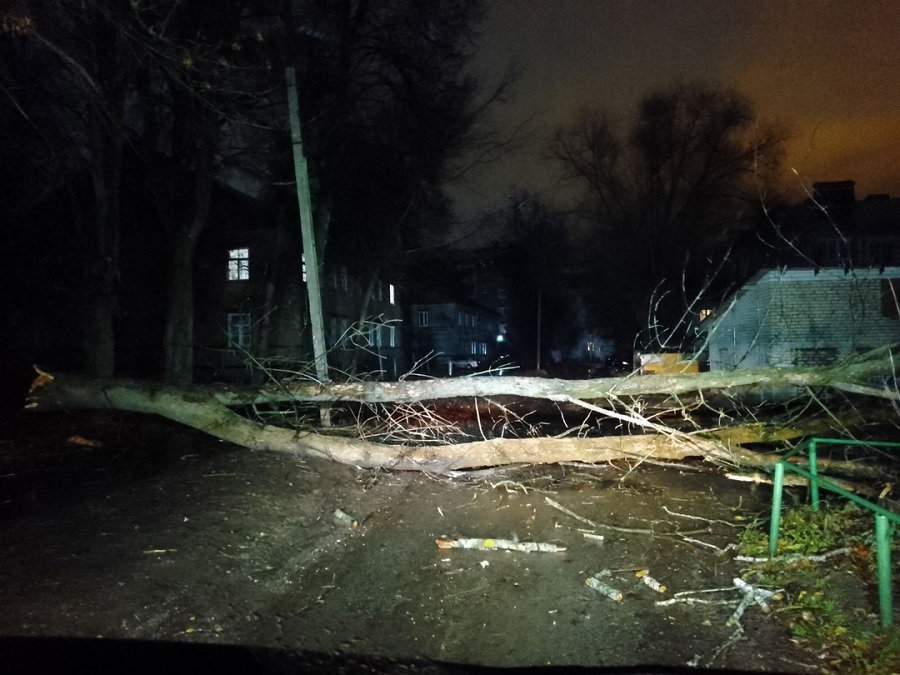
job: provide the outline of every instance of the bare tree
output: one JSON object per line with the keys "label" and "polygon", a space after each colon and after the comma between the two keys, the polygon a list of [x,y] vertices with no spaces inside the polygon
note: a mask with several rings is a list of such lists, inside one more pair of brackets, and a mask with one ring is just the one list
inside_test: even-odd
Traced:
{"label": "bare tree", "polygon": [[[77,302],[83,320],[81,328],[86,370],[106,377],[113,374],[115,339],[113,322],[117,309],[117,286],[119,270],[121,168],[124,144],[122,123],[129,78],[134,72],[134,62],[129,59],[125,36],[103,19],[106,5],[92,4],[70,14],[58,2],[34,8],[15,4],[4,17],[3,26],[20,57],[39,60],[47,70],[38,75],[22,63],[6,71],[8,101],[50,147],[41,168],[48,181],[41,196],[73,179],[72,169],[84,169],[90,177],[90,198],[72,194],[73,215],[79,229],[78,252],[82,269]],[[33,77],[41,83],[42,98],[19,99],[16,93]],[[52,112],[32,117],[22,103],[50,107]],[[41,58],[41,51],[52,56],[52,60]]]}
{"label": "bare tree", "polygon": [[354,273],[362,279],[363,291],[357,315],[358,328],[369,323],[368,304],[380,277],[388,270],[396,280],[405,272],[408,252],[418,248],[423,228],[436,228],[451,221],[450,204],[440,189],[445,182],[465,171],[463,157],[476,150],[482,157],[501,151],[506,144],[483,129],[487,109],[502,100],[510,81],[504,80],[486,92],[468,68],[475,46],[476,28],[483,16],[482,2],[395,0],[344,1],[333,3],[285,3],[289,58],[301,75],[301,107],[304,119],[304,136],[311,158],[314,216],[320,259],[333,263],[352,261]]}
{"label": "bare tree", "polygon": [[541,370],[549,361],[548,356],[554,351],[562,351],[570,340],[570,332],[574,323],[565,289],[571,278],[571,246],[570,233],[565,217],[549,207],[536,195],[519,190],[509,198],[504,249],[501,257],[507,282],[509,347],[516,361]]}
{"label": "bare tree", "polygon": [[[219,127],[234,118],[258,83],[252,80],[266,66],[254,47],[264,41],[244,25],[248,1],[140,4],[110,0],[92,0],[81,5],[61,2],[15,7],[3,16],[3,29],[20,43],[18,80],[7,80],[18,93],[27,77],[41,83],[44,99],[27,101],[38,108],[54,111],[49,117],[67,132],[54,134],[70,159],[54,182],[48,181],[43,195],[72,183],[85,169],[90,177],[91,197],[73,194],[73,219],[82,260],[83,280],[78,284],[85,369],[99,376],[113,375],[116,350],[115,322],[120,319],[122,210],[143,183],[154,197],[143,205],[156,216],[168,236],[167,288],[166,373],[170,381],[189,382],[192,362],[192,261],[194,247],[208,219]],[[50,136],[45,115],[33,116],[20,97],[10,96],[14,108],[45,138]],[[61,148],[53,147],[46,163],[58,166]],[[35,71],[36,57],[47,67]]]}
{"label": "bare tree", "polygon": [[652,94],[643,99],[628,135],[622,138],[603,114],[595,110],[584,110],[572,124],[557,131],[552,143],[552,152],[562,165],[565,178],[584,187],[583,213],[593,224],[600,277],[609,292],[624,300],[635,326],[642,330],[645,344],[663,348],[665,339],[651,329],[657,322],[670,327],[684,311],[708,270],[719,262],[711,259],[726,251],[735,233],[748,226],[759,211],[759,196],[775,175],[786,134],[758,119],[749,101],[736,91],[690,85]]}

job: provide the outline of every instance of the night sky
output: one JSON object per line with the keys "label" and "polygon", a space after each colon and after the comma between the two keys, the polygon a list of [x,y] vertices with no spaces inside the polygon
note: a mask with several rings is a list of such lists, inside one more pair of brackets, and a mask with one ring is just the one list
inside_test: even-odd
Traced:
{"label": "night sky", "polygon": [[563,195],[552,178],[552,170],[540,156],[553,129],[584,105],[598,106],[627,121],[641,97],[653,90],[696,80],[736,87],[750,97],[762,117],[787,125],[792,133],[784,166],[790,177],[787,187],[802,197],[802,182],[855,179],[858,198],[877,192],[900,196],[900,2],[889,0],[631,0],[485,0],[490,15],[483,27],[476,66],[490,83],[512,62],[521,70],[515,102],[499,115],[500,123],[512,126],[533,113],[538,114],[532,147],[500,166],[493,165],[474,181],[478,189],[467,193],[462,206],[480,208],[498,205],[513,185],[522,184],[557,202]]}

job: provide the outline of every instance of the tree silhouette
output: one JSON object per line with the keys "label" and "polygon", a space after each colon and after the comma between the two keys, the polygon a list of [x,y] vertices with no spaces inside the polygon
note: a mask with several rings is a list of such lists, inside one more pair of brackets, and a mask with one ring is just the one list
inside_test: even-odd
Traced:
{"label": "tree silhouette", "polygon": [[[56,224],[58,240],[64,232],[78,254],[82,277],[68,286],[83,339],[84,367],[94,375],[109,376],[115,368],[117,327],[130,320],[119,304],[123,285],[131,282],[121,274],[119,251],[124,231],[133,225],[121,216],[124,205],[155,225],[165,256],[157,268],[165,307],[165,377],[170,382],[188,382],[193,366],[193,255],[208,221],[214,181],[223,179],[238,158],[245,162],[241,170],[263,185],[283,178],[290,154],[283,66],[292,62],[299,73],[305,137],[312,157],[313,183],[320,247],[337,242],[334,253],[360,261],[363,272],[396,263],[412,231],[444,202],[435,198],[453,155],[464,147],[480,112],[476,81],[464,73],[480,3],[373,0],[362,1],[265,3],[251,0],[139,3],[116,0],[90,0],[84,3],[9,4],[0,8],[0,46],[11,59],[0,67],[0,115],[15,123],[0,132],[0,144],[31,160],[25,184],[38,184],[32,203],[58,188],[74,193],[72,212]],[[75,176],[89,175],[89,190],[75,189]]]}
{"label": "tree silhouette", "polygon": [[585,109],[573,123],[558,130],[552,142],[552,153],[561,164],[565,178],[583,187],[582,213],[592,222],[598,275],[610,296],[620,299],[633,326],[642,331],[641,340],[646,347],[665,348],[678,345],[677,326],[709,271],[714,268],[737,232],[748,227],[759,210],[760,196],[776,175],[785,133],[759,121],[750,102],[737,91],[691,85],[651,94],[642,100],[629,133],[623,140],[603,113]]}

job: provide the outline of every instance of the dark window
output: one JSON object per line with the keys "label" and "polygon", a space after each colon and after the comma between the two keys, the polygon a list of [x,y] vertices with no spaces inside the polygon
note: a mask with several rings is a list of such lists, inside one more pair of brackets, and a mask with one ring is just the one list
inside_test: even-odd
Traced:
{"label": "dark window", "polygon": [[251,315],[248,313],[229,313],[227,317],[228,339],[230,348],[237,349],[248,349],[251,345]]}
{"label": "dark window", "polygon": [[799,366],[823,366],[835,363],[837,359],[837,348],[793,348],[792,354],[794,365]]}
{"label": "dark window", "polygon": [[881,279],[881,316],[891,318],[900,318],[900,279]]}

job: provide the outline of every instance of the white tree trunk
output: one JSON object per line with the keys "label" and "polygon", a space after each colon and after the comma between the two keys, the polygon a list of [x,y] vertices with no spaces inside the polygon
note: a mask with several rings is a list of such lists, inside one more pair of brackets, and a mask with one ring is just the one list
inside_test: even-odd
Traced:
{"label": "white tree trunk", "polygon": [[[893,377],[889,350],[831,368],[784,370],[773,369],[671,376],[667,375],[579,381],[502,377],[477,377],[409,382],[296,385],[288,390],[246,390],[218,387],[181,388],[127,380],[93,380],[38,372],[27,407],[32,410],[106,408],[160,415],[250,449],[288,452],[328,458],[349,465],[447,473],[458,470],[518,463],[601,462],[619,458],[669,460],[700,456],[724,465],[761,466],[772,460],[741,448],[740,443],[785,440],[823,431],[821,420],[815,425],[771,428],[748,424],[687,434],[665,427],[660,422],[601,403],[650,393],[667,394],[753,385],[770,388],[835,386],[895,399],[896,391],[883,384]],[[273,401],[332,402],[349,401],[378,402],[417,401],[504,395],[561,401],[622,421],[647,433],[600,437],[557,437],[486,439],[474,442],[423,446],[381,443],[259,424],[234,412],[230,406]]]}

